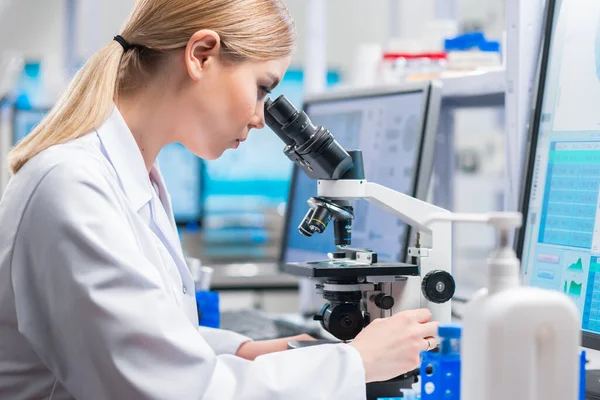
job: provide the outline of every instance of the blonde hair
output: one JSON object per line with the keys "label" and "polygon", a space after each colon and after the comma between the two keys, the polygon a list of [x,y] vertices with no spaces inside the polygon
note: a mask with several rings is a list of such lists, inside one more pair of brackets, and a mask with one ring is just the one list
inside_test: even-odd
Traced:
{"label": "blonde hair", "polygon": [[191,36],[197,31],[203,29],[213,30],[220,36],[222,56],[234,61],[255,60],[272,60],[290,55],[295,45],[296,36],[294,24],[287,9],[281,0],[138,0],[120,35],[134,47],[126,52],[119,43],[113,41],[93,55],[76,75],[65,93],[41,122],[23,141],[13,148],[9,155],[9,167],[14,174],[30,159],[51,146],[75,139],[97,128],[107,119],[113,103],[119,93],[132,88],[141,78],[151,75],[154,65],[166,54],[185,48]]}

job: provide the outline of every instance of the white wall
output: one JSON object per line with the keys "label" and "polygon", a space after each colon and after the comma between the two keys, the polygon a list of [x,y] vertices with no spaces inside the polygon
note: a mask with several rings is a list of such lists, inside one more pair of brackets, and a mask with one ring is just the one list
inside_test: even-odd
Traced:
{"label": "white wall", "polygon": [[[327,2],[328,16],[327,39],[328,63],[330,67],[346,72],[350,71],[356,51],[357,45],[361,43],[376,43],[385,47],[392,30],[391,23],[397,24],[395,30],[400,32],[403,37],[419,38],[424,22],[434,17],[434,0],[363,0],[324,0]],[[304,7],[305,0],[284,0],[289,8],[296,23],[299,35],[298,49],[292,63],[302,66],[304,53],[304,41],[302,37],[307,22]],[[393,18],[390,13],[393,9],[391,1],[399,3],[397,15]]]}
{"label": "white wall", "polygon": [[29,58],[36,58],[44,52],[62,52],[62,44],[64,20],[64,0],[4,0],[4,6],[0,11],[0,52],[11,50],[19,51]]}
{"label": "white wall", "polygon": [[[369,6],[365,8],[366,0],[323,0],[327,2],[328,16],[327,37],[328,62],[331,67],[347,71],[351,68],[352,59],[357,43],[364,42],[375,42],[384,45],[388,35],[390,0],[369,0]],[[81,30],[84,39],[79,47],[82,55],[90,54],[91,49],[99,47],[102,43],[100,38],[110,39],[119,29],[133,4],[133,0],[104,0],[100,6],[97,0],[79,0],[84,3],[80,14],[83,20],[87,19],[89,23],[83,26]],[[308,21],[305,10],[305,0],[284,0],[290,11],[296,23],[299,34],[298,46],[293,58],[293,65],[300,66],[304,63],[305,45],[303,34]],[[406,3],[410,1],[415,3],[401,20],[400,24],[404,26],[403,32],[416,31],[418,27],[419,15],[423,16],[423,4],[428,3],[432,4],[434,0],[398,0]],[[93,29],[87,28],[93,25]]]}
{"label": "white wall", "polygon": [[482,21],[486,29],[486,33],[491,39],[500,40],[505,26],[505,0],[460,0],[459,5],[459,14],[462,21]]}
{"label": "white wall", "polygon": [[[351,68],[357,44],[367,42],[373,42],[385,45],[392,26],[390,13],[392,1],[398,2],[399,15],[395,18],[395,29],[406,37],[419,37],[422,26],[434,16],[435,0],[325,0],[328,7],[328,64],[347,73]],[[65,41],[64,29],[65,19],[64,5],[66,0],[0,0],[7,3],[5,10],[0,9],[0,52],[9,49],[16,49],[35,59],[45,54],[62,55]],[[134,2],[133,0],[78,0],[79,4],[78,15],[79,19],[77,48],[80,56],[85,57],[111,40],[114,35],[118,33]],[[500,37],[504,22],[503,9],[504,0],[459,0],[459,15],[462,20],[479,19],[491,24],[490,30],[494,37]],[[293,60],[295,65],[302,66],[304,54],[304,41],[302,35],[307,22],[304,10],[305,0],[284,0],[290,9],[295,20],[300,35],[297,50]]]}
{"label": "white wall", "polygon": [[134,0],[78,0],[80,4],[78,11],[78,29],[81,39],[78,45],[78,50],[80,57],[85,58],[111,41],[113,37],[119,33],[129,14],[134,4]]}

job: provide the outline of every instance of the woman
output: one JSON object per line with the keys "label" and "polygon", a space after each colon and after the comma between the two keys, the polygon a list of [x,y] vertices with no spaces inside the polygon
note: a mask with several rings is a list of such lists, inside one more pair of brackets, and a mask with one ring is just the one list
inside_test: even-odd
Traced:
{"label": "woman", "polygon": [[50,114],[9,156],[14,175],[0,204],[0,398],[13,399],[364,399],[366,382],[389,379],[418,366],[420,352],[433,346],[437,326],[426,309],[406,312],[384,320],[375,320],[350,344],[329,345],[284,352],[287,339],[256,343],[230,332],[198,328],[193,284],[174,227],[170,199],[155,161],[162,146],[179,141],[200,157],[211,160],[244,141],[251,129],[264,126],[263,101],[285,73],[295,44],[294,24],[281,0],[138,0],[122,33],[87,62]]}

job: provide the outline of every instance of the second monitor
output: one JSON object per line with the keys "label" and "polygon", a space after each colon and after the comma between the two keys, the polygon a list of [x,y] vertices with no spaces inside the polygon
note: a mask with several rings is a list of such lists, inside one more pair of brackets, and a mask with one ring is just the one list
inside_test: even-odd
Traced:
{"label": "second monitor", "polygon": [[[440,108],[440,88],[428,81],[389,88],[334,92],[309,98],[305,101],[305,110],[314,124],[323,126],[332,132],[336,139],[345,149],[362,149],[366,176],[368,180],[425,201],[427,195],[433,166],[433,155]],[[333,229],[328,229],[322,234],[304,238],[297,229],[308,209],[307,200],[317,194],[317,182],[307,177],[297,166],[293,174],[291,191],[287,211],[281,258],[281,263],[314,261],[327,258],[327,253],[335,251]],[[356,202],[354,211],[355,217],[352,229],[352,246],[369,248],[377,252],[381,260],[406,261],[406,251],[409,239],[408,226],[374,205],[361,200]]]}

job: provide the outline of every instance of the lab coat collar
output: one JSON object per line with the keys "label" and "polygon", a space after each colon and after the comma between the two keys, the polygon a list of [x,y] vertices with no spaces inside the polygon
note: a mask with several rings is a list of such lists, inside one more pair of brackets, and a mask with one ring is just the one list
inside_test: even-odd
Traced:
{"label": "lab coat collar", "polygon": [[152,181],[159,187],[159,199],[163,206],[165,212],[169,220],[169,224],[175,233],[177,230],[172,209],[172,200],[166,188],[166,184],[163,176],[160,170],[160,166],[158,160],[156,160],[153,167],[151,173],[150,171],[151,183]]}
{"label": "lab coat collar", "polygon": [[138,211],[152,199],[152,189],[147,169],[140,150],[132,134],[123,117],[116,106],[114,105],[110,115],[100,128],[96,130],[103,147],[110,162],[113,166],[119,178],[123,191],[128,198],[136,212]]}

